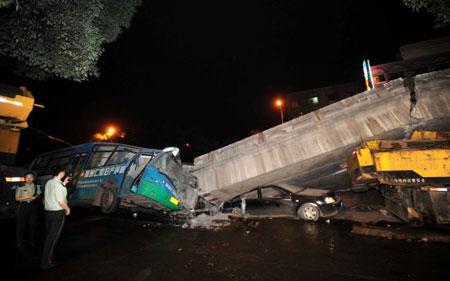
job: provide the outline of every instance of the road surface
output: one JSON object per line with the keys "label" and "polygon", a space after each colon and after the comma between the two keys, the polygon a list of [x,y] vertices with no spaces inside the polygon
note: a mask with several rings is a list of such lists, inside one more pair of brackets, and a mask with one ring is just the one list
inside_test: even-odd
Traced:
{"label": "road surface", "polygon": [[2,256],[5,275],[11,273],[15,276],[12,280],[133,280],[137,281],[148,280],[367,280],[445,280],[450,274],[450,244],[411,242],[363,236],[351,233],[352,222],[340,220],[322,221],[312,223],[286,219],[270,219],[251,221],[231,221],[230,225],[217,229],[192,229],[160,223],[150,222],[148,218],[140,215],[135,220],[130,213],[124,212],[114,216],[107,216],[83,209],[74,209],[68,220],[55,253],[59,266],[45,272],[39,272],[39,251],[15,252],[15,220],[2,220]]}

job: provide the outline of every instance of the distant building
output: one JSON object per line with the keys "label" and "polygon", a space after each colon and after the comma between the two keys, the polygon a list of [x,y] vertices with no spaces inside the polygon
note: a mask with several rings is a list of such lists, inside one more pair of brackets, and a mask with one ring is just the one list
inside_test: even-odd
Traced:
{"label": "distant building", "polygon": [[[435,39],[429,40],[401,46],[399,49],[399,61],[371,66],[371,69],[375,87],[379,87],[385,83],[398,78],[409,78],[419,74],[450,68],[450,37],[442,37]],[[353,82],[289,93],[286,97],[285,109],[288,120],[292,119],[353,95],[365,91],[366,87],[362,81]]]}
{"label": "distant building", "polygon": [[325,106],[364,91],[366,89],[362,81],[348,83],[325,87],[289,93],[286,98],[285,108],[287,116],[289,120],[318,109]]}
{"label": "distant building", "polygon": [[375,87],[383,84],[387,82],[401,77],[406,78],[412,77],[419,74],[450,68],[450,37],[443,37],[435,39],[429,40],[401,46],[399,49],[399,56],[401,60],[389,63],[376,65],[371,67],[372,73],[374,80]]}

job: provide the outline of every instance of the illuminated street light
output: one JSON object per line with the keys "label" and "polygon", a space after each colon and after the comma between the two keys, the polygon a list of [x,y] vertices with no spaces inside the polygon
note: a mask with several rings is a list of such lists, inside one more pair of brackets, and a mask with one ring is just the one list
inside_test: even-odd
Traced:
{"label": "illuminated street light", "polygon": [[277,99],[276,102],[276,106],[280,108],[281,120],[282,125],[284,122],[283,107],[283,100],[279,99]]}
{"label": "illuminated street light", "polygon": [[106,132],[106,133],[109,137],[113,136],[116,132],[116,129],[113,127],[109,127]]}
{"label": "illuminated street light", "polygon": [[98,133],[93,136],[96,140],[105,141],[111,141],[116,138],[118,137],[123,138],[125,137],[125,134],[117,129],[113,126],[111,126],[106,129],[105,133]]}

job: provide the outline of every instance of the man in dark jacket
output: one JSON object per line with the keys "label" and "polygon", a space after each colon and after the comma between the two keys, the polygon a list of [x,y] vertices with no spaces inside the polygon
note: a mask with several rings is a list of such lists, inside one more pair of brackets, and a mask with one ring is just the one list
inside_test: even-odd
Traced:
{"label": "man in dark jacket", "polygon": [[40,197],[41,193],[40,187],[34,184],[35,175],[31,172],[27,172],[24,176],[25,180],[25,185],[21,186],[16,189],[15,196],[15,200],[19,202],[19,205],[17,213],[17,248],[20,250],[24,250],[25,246],[25,232],[28,225],[30,229],[29,236],[29,244],[33,249],[35,246],[35,238],[38,225],[38,217],[40,204],[38,198]]}

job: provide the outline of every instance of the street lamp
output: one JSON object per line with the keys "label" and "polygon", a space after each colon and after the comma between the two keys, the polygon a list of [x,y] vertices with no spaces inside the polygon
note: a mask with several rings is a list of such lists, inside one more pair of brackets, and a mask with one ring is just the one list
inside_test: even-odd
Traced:
{"label": "street lamp", "polygon": [[123,138],[125,137],[125,134],[114,126],[109,126],[105,131],[104,133],[96,133],[93,137],[98,140],[103,141],[111,141],[111,142],[118,137]]}
{"label": "street lamp", "polygon": [[116,129],[113,127],[109,127],[106,132],[106,135],[109,137],[113,136],[116,132]]}
{"label": "street lamp", "polygon": [[284,123],[283,108],[283,100],[279,99],[277,99],[276,102],[276,106],[280,108],[281,120],[282,125]]}

